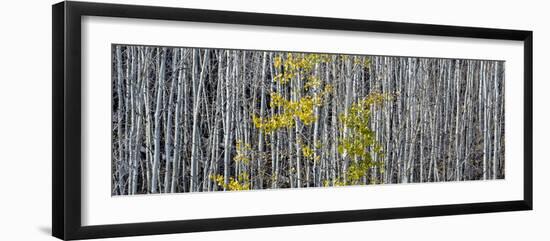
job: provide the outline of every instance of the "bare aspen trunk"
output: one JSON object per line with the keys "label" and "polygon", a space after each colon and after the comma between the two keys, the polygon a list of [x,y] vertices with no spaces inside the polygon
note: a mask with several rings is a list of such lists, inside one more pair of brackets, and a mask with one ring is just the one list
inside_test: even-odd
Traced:
{"label": "bare aspen trunk", "polygon": [[[260,117],[263,119],[266,106],[265,101],[265,84],[266,74],[267,56],[267,52],[263,52],[262,63],[260,82],[260,86],[261,90],[260,95],[261,95],[260,112]],[[258,151],[259,155],[257,158],[257,165],[258,185],[261,189],[263,187],[263,183],[262,164],[263,160],[264,142],[264,135],[263,130],[259,130],[258,139]]]}
{"label": "bare aspen trunk", "polygon": [[485,73],[483,69],[486,68],[483,64],[483,61],[482,63],[482,68],[483,66],[481,73],[482,73],[482,77],[481,82],[483,87],[482,91],[483,95],[482,106],[483,104],[483,180],[487,179],[487,148],[488,137],[487,134],[487,103],[487,86],[486,82],[487,82]]}
{"label": "bare aspen trunk", "polygon": [[500,138],[499,136],[500,130],[500,120],[498,114],[498,108],[499,104],[498,99],[499,92],[498,81],[498,63],[494,63],[494,89],[493,87],[494,94],[493,99],[495,102],[493,105],[494,130],[493,147],[492,172],[492,179],[497,179],[497,157],[499,153],[498,150],[499,150],[499,146],[498,142]]}
{"label": "bare aspen trunk", "polygon": [[123,184],[123,178],[120,174],[120,170],[122,169],[123,155],[124,157],[123,151],[124,151],[122,143],[123,139],[123,132],[122,128],[123,116],[123,104],[122,87],[123,83],[122,57],[122,53],[121,46],[117,46],[116,49],[117,86],[118,100],[117,123],[117,129],[118,143],[117,141],[118,149],[118,158],[116,163],[117,177],[117,185],[115,190],[118,190],[118,194],[123,194],[122,188]]}
{"label": "bare aspen trunk", "polygon": [[172,157],[172,153],[173,145],[172,147],[173,116],[175,107],[173,101],[177,86],[177,78],[173,77],[178,74],[177,73],[178,49],[174,49],[172,53],[172,71],[173,75],[171,79],[171,86],[169,90],[167,111],[166,123],[165,142],[165,151],[166,161],[165,165],[164,186],[164,192],[167,193],[171,191],[171,187],[172,167],[174,164]]}
{"label": "bare aspen trunk", "polygon": [[[225,77],[226,77],[225,85],[226,97],[225,112],[224,135],[224,190],[226,190],[229,182],[229,174],[230,176],[229,169],[230,161],[229,161],[231,153],[230,141],[231,137],[231,121],[232,117],[231,98],[231,90],[230,69],[228,65],[226,69],[226,73]],[[231,61],[230,51],[227,51],[227,63],[229,64]]]}
{"label": "bare aspen trunk", "polygon": [[[193,124],[191,138],[192,136],[191,145],[191,159],[190,192],[197,191],[199,186],[198,173],[198,146],[199,142],[198,138],[198,119],[200,104],[200,96],[201,90],[203,83],[208,56],[209,51],[205,49],[203,60],[201,67],[200,73],[196,73],[196,72],[192,74],[194,87],[196,90],[194,94],[193,111]],[[198,67],[197,65],[199,64],[197,60],[199,55],[198,50],[194,50],[193,55],[194,55],[193,60],[193,71],[197,71]]]}
{"label": "bare aspen trunk", "polygon": [[136,194],[137,189],[138,177],[138,165],[140,157],[141,136],[141,122],[140,116],[142,115],[142,111],[139,92],[141,91],[141,85],[142,81],[140,72],[139,72],[141,64],[140,62],[138,50],[136,47],[132,47],[131,55],[132,63],[132,78],[134,87],[131,96],[133,104],[132,123],[132,145],[133,147],[131,157],[131,162],[128,192],[128,194]]}
{"label": "bare aspen trunk", "polygon": [[183,93],[182,86],[182,82],[185,75],[184,73],[185,69],[183,63],[183,58],[185,54],[185,50],[175,51],[174,55],[179,56],[175,58],[173,63],[176,79],[172,80],[176,82],[177,90],[176,94],[175,113],[174,124],[175,122],[174,133],[173,137],[174,141],[173,150],[174,148],[173,157],[171,162],[173,166],[171,175],[170,190],[172,193],[176,192],[177,179],[177,175],[179,172],[179,161],[181,149],[180,124],[180,119],[182,104]]}
{"label": "bare aspen trunk", "polygon": [[151,193],[157,193],[158,191],[159,172],[160,158],[161,145],[160,141],[161,135],[160,126],[161,128],[160,118],[162,113],[161,106],[164,84],[165,60],[166,48],[162,48],[162,52],[160,54],[160,66],[158,74],[158,84],[156,98],[156,108],[154,114],[154,156],[152,177],[151,188]]}
{"label": "bare aspen trunk", "polygon": [[460,157],[459,143],[460,139],[459,126],[460,120],[459,122],[460,112],[460,70],[460,60],[456,60],[455,63],[455,73],[454,75],[456,83],[456,98],[455,131],[455,173],[454,171],[455,179],[456,181],[460,181],[460,174],[459,176],[460,167],[459,169]]}
{"label": "bare aspen trunk", "polygon": [[[319,118],[315,118],[317,119],[314,121],[313,134],[313,180],[314,186],[318,186],[316,181],[318,173],[317,168],[318,156],[318,152],[317,148],[319,140],[318,141],[319,123]],[[319,77],[317,77],[319,74],[319,64],[316,64],[314,68],[314,76],[319,79],[322,79]],[[318,106],[314,106],[314,116],[319,116],[319,108]],[[313,90],[315,96],[318,96],[317,91],[318,93],[317,87],[314,87]],[[306,177],[307,183],[307,187],[309,187],[309,177],[310,176]],[[306,174],[309,175],[309,169]],[[309,168],[309,163],[308,166]]]}

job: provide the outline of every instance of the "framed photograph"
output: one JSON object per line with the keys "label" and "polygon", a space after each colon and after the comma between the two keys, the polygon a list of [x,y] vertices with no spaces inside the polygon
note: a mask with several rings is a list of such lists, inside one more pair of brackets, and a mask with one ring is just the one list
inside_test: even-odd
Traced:
{"label": "framed photograph", "polygon": [[79,239],[344,222],[523,210],[532,210],[532,32],[528,31],[238,12],[64,1],[53,6],[53,235],[61,239]]}

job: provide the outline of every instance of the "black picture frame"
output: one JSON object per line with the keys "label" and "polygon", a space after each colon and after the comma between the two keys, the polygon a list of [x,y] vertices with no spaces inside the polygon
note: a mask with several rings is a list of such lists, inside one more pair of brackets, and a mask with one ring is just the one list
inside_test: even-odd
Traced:
{"label": "black picture frame", "polygon": [[[52,235],[64,240],[191,232],[314,224],[389,219],[526,210],[532,210],[532,118],[533,114],[532,93],[532,56],[533,52],[532,31],[512,30],[451,26],[375,21],[255,13],[128,5],[64,1],[52,6],[52,22],[53,26],[52,55],[53,68],[52,73],[52,117],[52,171],[53,175],[52,190]],[[153,222],[122,224],[90,226],[81,226],[81,143],[83,137],[81,131],[81,16],[95,16],[184,21],[306,28],[333,30],[344,30],[402,34],[524,41],[524,154],[524,174],[523,199],[497,202],[471,203],[410,207],[289,214],[173,221]]]}

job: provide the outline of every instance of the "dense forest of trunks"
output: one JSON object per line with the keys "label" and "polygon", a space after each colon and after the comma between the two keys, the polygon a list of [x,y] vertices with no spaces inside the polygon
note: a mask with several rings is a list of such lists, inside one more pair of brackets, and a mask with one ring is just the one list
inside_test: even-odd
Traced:
{"label": "dense forest of trunks", "polygon": [[504,61],[300,53],[235,50],[112,45],[112,195],[282,188],[318,187],[352,185],[502,179],[504,175]]}

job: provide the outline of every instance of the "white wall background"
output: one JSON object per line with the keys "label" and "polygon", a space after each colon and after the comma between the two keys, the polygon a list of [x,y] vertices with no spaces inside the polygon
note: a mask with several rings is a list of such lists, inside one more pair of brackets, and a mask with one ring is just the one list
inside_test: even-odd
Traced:
{"label": "white wall background", "polygon": [[[275,13],[425,23],[534,30],[534,211],[376,221],[213,232],[122,238],[114,240],[232,240],[298,240],[378,239],[393,240],[399,239],[420,240],[549,240],[548,222],[550,215],[550,189],[547,185],[546,176],[550,169],[550,161],[546,160],[547,138],[550,133],[550,110],[546,107],[550,102],[550,85],[545,71],[550,65],[549,57],[550,29],[547,14],[548,7],[544,1],[479,1],[465,0],[449,2],[433,0],[389,0],[365,1],[339,0],[335,1],[305,0],[250,1],[244,0],[171,0],[167,1],[137,0],[111,0],[111,2],[165,5],[196,8]],[[54,1],[34,0],[6,2],[0,9],[0,77],[0,236],[0,240],[54,240],[49,233],[51,229],[51,5]]]}

